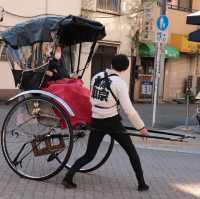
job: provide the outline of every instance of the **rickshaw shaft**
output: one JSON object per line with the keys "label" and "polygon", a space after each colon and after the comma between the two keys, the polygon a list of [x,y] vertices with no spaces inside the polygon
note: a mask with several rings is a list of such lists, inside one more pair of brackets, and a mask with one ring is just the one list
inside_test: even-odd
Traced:
{"label": "rickshaw shaft", "polygon": [[125,132],[124,134],[131,136],[135,136],[145,138],[158,139],[171,141],[184,142],[188,142],[186,141],[185,141],[183,137],[174,139],[174,138],[161,137],[157,136],[143,135],[135,133],[131,133]]}
{"label": "rickshaw shaft", "polygon": [[[174,136],[185,138],[190,138],[194,139],[197,137],[193,136],[191,136],[175,133],[170,133],[162,131],[155,130],[149,129],[147,130],[151,133],[160,134],[165,135],[169,135]],[[138,131],[136,128],[132,127],[125,126],[126,129],[129,130],[133,130]]]}

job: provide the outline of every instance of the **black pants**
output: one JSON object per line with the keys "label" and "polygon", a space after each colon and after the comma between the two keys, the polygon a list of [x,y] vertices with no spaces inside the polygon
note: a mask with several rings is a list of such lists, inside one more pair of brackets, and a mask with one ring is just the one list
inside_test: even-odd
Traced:
{"label": "black pants", "polygon": [[71,181],[72,181],[73,177],[78,170],[82,167],[87,164],[95,158],[95,156],[102,141],[104,136],[107,134],[109,135],[117,141],[126,152],[130,160],[132,167],[135,172],[137,180],[138,180],[138,184],[141,185],[145,183],[142,169],[139,157],[135,148],[131,140],[130,136],[123,134],[124,130],[124,128],[121,123],[119,115],[114,117],[105,119],[93,119],[92,122],[92,127],[97,129],[101,129],[102,131],[103,132],[93,130],[90,134],[88,142],[87,149],[84,155],[77,160],[68,172],[65,177],[66,180]]}

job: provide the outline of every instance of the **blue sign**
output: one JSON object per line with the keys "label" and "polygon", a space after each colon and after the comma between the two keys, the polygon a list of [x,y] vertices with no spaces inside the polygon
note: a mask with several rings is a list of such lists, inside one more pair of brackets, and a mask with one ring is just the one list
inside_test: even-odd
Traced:
{"label": "blue sign", "polygon": [[158,17],[156,24],[158,29],[161,31],[165,31],[168,27],[169,23],[169,20],[167,16],[165,15],[160,15],[162,16]]}

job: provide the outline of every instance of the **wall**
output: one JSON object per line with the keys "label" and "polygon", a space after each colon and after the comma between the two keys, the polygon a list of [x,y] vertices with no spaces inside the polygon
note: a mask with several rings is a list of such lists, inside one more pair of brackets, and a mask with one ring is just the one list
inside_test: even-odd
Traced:
{"label": "wall", "polygon": [[[196,93],[196,79],[198,75],[197,71],[199,71],[199,66],[197,66],[197,63],[195,55],[181,53],[181,58],[176,60],[177,59],[169,59],[166,64],[165,69],[164,96],[162,97],[166,100],[178,98],[184,96],[183,89],[184,91],[184,82],[190,74],[191,75],[193,76],[193,85],[192,90],[195,95]],[[186,19],[188,14],[190,14],[191,13],[181,11],[179,10],[168,9],[167,14],[169,18],[170,23],[168,31],[169,35],[168,40],[170,44],[170,34],[173,33],[184,35],[188,35],[191,32],[197,29],[197,26],[191,25],[186,24]],[[193,9],[198,10],[200,9],[200,1],[198,0],[193,0]]]}
{"label": "wall", "polygon": [[192,85],[192,89],[191,89],[194,95],[198,94],[197,93],[197,79],[200,75],[200,65],[199,60],[198,60],[196,55],[194,55],[182,54],[181,59],[173,60],[172,59],[167,61],[167,63],[165,67],[165,79],[164,98],[166,100],[171,100],[176,98],[184,97],[183,88],[184,90],[184,81],[189,77],[187,76],[192,76],[193,78]]}
{"label": "wall", "polygon": [[[58,1],[50,0],[36,0],[32,1],[22,0],[0,0],[0,5],[7,11],[16,14],[16,15],[30,17],[47,13],[49,14],[66,15],[72,14],[75,15],[80,15],[81,9],[81,2],[78,0],[72,0],[74,1],[66,0],[56,0]],[[12,15],[6,14],[2,23],[1,21],[1,25],[11,26],[22,21],[26,20],[28,19],[23,17],[19,17]]]}
{"label": "wall", "polygon": [[7,62],[3,61],[5,62],[0,62],[0,72],[1,70],[0,75],[0,89],[6,89],[15,88],[13,77],[10,69],[10,64],[9,66],[8,62]]}
{"label": "wall", "polygon": [[196,30],[197,27],[193,25],[188,25],[186,24],[186,20],[187,16],[189,13],[177,10],[168,9],[168,12],[167,12],[169,19],[170,24],[168,30],[169,34],[169,38],[168,38],[170,42],[170,33],[185,34],[187,35],[189,33],[195,30]]}
{"label": "wall", "polygon": [[200,10],[200,1],[198,0],[193,0],[193,9],[198,10]]}
{"label": "wall", "polygon": [[96,6],[97,0],[82,0],[82,9],[87,10],[91,10],[89,11],[93,10],[91,11],[96,11]]}

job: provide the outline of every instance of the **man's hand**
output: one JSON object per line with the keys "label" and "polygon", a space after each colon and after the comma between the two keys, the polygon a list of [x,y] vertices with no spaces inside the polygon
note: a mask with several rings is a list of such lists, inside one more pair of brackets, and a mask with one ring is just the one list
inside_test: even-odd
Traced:
{"label": "man's hand", "polygon": [[140,130],[140,134],[143,135],[148,135],[148,130],[145,128],[144,128]]}
{"label": "man's hand", "polygon": [[71,75],[70,73],[70,78],[74,79],[78,79],[79,78],[78,74],[76,74],[72,73]]}
{"label": "man's hand", "polygon": [[[144,128],[140,130],[140,134],[143,135],[148,135],[148,130],[145,128]],[[143,140],[147,141],[147,138],[143,138]]]}
{"label": "man's hand", "polygon": [[52,77],[53,76],[53,72],[48,70],[46,71],[46,75]]}

